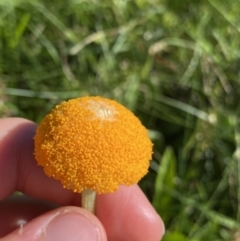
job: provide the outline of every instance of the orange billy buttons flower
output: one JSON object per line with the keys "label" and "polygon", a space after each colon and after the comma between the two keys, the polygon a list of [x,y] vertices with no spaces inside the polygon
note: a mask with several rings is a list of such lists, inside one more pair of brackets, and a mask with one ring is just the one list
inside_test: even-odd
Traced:
{"label": "orange billy buttons flower", "polygon": [[47,175],[61,181],[65,188],[71,189],[75,192],[81,192],[85,190],[90,190],[95,191],[100,194],[113,192],[117,189],[119,185],[131,185],[136,183],[147,173],[152,153],[152,144],[148,136],[147,130],[133,113],[120,104],[115,101],[100,97],[88,97],[88,96],[65,101],[55,107],[50,114],[47,115],[40,124],[35,135],[35,156],[38,164],[44,167],[44,170]]}

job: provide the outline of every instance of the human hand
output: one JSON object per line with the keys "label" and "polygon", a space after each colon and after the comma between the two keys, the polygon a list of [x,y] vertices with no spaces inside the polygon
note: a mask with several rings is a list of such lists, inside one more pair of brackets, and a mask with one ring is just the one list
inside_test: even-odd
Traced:
{"label": "human hand", "polygon": [[[36,124],[27,120],[19,118],[8,118],[4,119],[0,119],[0,200],[5,200],[0,202],[0,236],[5,232],[10,225],[7,220],[19,218],[18,225],[21,227],[0,239],[2,241],[50,240],[55,241],[67,240],[116,241],[159,241],[164,233],[164,226],[162,221],[140,189],[137,185],[126,187],[121,186],[118,191],[112,194],[105,194],[97,196],[96,209],[96,216],[79,207],[80,205],[80,195],[72,192],[63,188],[60,182],[46,176],[41,167],[37,166],[33,153],[34,146],[33,139],[35,132]],[[25,203],[19,201],[20,198],[16,201],[5,199],[17,190],[29,196],[50,202],[36,201],[32,199],[26,199]],[[48,202],[57,204],[57,206]],[[20,217],[16,215],[23,215]]]}

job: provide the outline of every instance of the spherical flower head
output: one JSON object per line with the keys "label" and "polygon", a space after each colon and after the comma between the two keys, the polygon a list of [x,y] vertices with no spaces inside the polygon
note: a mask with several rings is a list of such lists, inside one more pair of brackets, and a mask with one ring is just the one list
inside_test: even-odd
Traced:
{"label": "spherical flower head", "polygon": [[148,136],[147,130],[133,113],[123,106],[115,101],[100,97],[88,97],[88,96],[65,101],[55,107],[50,114],[47,115],[40,124],[35,135],[35,156],[38,164],[44,167],[44,170],[47,175],[61,181],[65,188],[71,189],[75,192],[81,192],[86,189],[96,190],[99,193],[109,193],[115,191],[119,185],[131,185],[136,183],[147,173],[152,153],[152,144]]}

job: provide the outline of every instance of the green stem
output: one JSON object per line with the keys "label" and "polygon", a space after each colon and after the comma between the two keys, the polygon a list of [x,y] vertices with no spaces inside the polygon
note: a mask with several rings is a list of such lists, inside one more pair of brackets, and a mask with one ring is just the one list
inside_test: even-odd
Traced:
{"label": "green stem", "polygon": [[87,210],[92,213],[95,213],[95,205],[96,195],[96,191],[90,190],[91,189],[87,189],[85,190],[81,193],[82,203],[81,201],[82,207],[83,208]]}

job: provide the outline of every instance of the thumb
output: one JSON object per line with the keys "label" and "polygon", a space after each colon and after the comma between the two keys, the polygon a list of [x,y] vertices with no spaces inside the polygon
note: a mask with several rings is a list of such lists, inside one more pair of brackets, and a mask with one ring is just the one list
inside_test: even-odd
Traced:
{"label": "thumb", "polygon": [[78,207],[71,207],[70,206],[56,209],[42,215],[34,219],[28,223],[22,226],[13,232],[2,238],[1,241],[24,241],[28,240],[39,241],[64,241],[68,240],[75,241],[107,241],[106,235],[103,227],[98,219],[94,215],[83,209]]}

